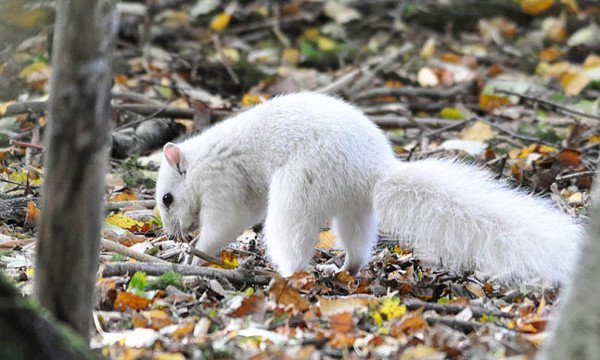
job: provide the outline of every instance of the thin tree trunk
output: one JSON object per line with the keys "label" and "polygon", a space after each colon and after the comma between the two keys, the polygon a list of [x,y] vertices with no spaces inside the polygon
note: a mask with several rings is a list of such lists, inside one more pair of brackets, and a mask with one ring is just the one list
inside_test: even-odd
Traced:
{"label": "thin tree trunk", "polygon": [[559,360],[567,359],[575,360],[600,359],[600,186],[598,172],[596,178],[596,183],[592,191],[592,200],[591,217],[587,232],[586,241],[577,270],[568,289],[557,320],[553,334],[547,341],[547,346],[541,351],[540,359]]}
{"label": "thin tree trunk", "polygon": [[57,4],[57,13],[52,61],[53,71],[51,80],[48,128],[46,134],[45,183],[37,252],[36,295],[40,303],[57,318],[67,323],[87,341],[89,337],[95,276],[97,269],[100,233],[102,223],[104,182],[107,163],[109,132],[109,105],[112,76],[110,63],[117,23],[113,2],[109,0],[59,0]]}

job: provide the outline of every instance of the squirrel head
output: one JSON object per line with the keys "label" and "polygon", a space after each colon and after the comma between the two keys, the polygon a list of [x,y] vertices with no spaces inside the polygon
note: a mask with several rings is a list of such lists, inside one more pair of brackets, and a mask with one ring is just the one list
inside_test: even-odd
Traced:
{"label": "squirrel head", "polygon": [[193,203],[186,171],[189,163],[180,147],[172,143],[167,143],[163,149],[163,159],[158,174],[156,188],[156,203],[163,223],[163,227],[169,237],[174,237],[177,239],[182,239],[198,226],[199,213]]}

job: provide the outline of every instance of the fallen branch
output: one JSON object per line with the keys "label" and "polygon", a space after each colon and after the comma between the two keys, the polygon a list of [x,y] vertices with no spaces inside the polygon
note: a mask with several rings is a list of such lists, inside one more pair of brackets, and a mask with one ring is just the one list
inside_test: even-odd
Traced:
{"label": "fallen branch", "polygon": [[496,89],[495,92],[510,95],[516,96],[526,100],[546,105],[558,111],[563,113],[567,113],[584,117],[596,120],[600,120],[600,116],[595,115],[572,109],[551,101],[537,98],[532,96],[511,91],[505,90]]}
{"label": "fallen branch", "polygon": [[441,127],[460,124],[455,120],[448,120],[446,119],[434,118],[416,117],[411,119],[407,117],[403,117],[390,115],[382,115],[380,116],[369,116],[370,119],[377,125],[382,128],[388,129],[391,128],[406,128],[419,127],[416,125],[421,124],[430,127]]}
{"label": "fallen branch", "polygon": [[170,271],[178,273],[185,276],[202,276],[217,279],[225,279],[235,284],[245,284],[268,285],[271,280],[272,276],[265,274],[256,274],[252,271],[229,270],[225,270],[213,268],[200,267],[188,265],[148,263],[134,263],[116,262],[114,263],[107,263],[103,265],[100,273],[102,277],[121,276],[127,274],[132,274],[138,271],[142,271],[149,275],[158,276]]}
{"label": "fallen branch", "polygon": [[581,172],[558,176],[554,179],[557,181],[561,181],[573,179],[581,177],[592,176],[597,172],[593,171],[583,171],[585,172]]}
{"label": "fallen branch", "polygon": [[[458,305],[452,304],[445,304],[433,303],[425,302],[417,300],[410,300],[404,302],[408,309],[412,311],[422,308],[426,310],[433,310],[439,313],[455,314],[459,313],[464,310],[467,306]],[[511,318],[516,317],[516,315],[510,313],[506,313],[495,309],[488,309],[481,307],[476,307],[470,306],[471,311],[475,317],[480,317],[484,315],[491,315],[496,317]]]}
{"label": "fallen branch", "polygon": [[128,247],[122,245],[116,242],[104,239],[101,239],[101,246],[104,251],[110,251],[141,261],[149,263],[169,264],[169,262],[153,256],[136,251]]}
{"label": "fallen branch", "polygon": [[407,86],[403,87],[384,87],[376,88],[362,92],[355,97],[355,99],[363,99],[381,96],[395,96],[418,97],[424,97],[438,99],[454,98],[454,97],[466,95],[470,93],[473,86],[473,82],[463,82],[449,88],[427,88]]}
{"label": "fallen branch", "polygon": [[[194,115],[194,109],[188,108],[182,108],[170,106],[163,104],[121,104],[117,105],[113,105],[111,108],[113,112],[130,111],[145,116],[172,118],[193,119]],[[8,106],[3,116],[12,116],[29,112],[41,114],[45,112],[47,103],[44,101],[34,101],[28,102],[16,103]],[[213,110],[212,113],[218,116],[226,116],[231,113],[227,111]]]}
{"label": "fallen branch", "polygon": [[118,211],[124,208],[131,207],[143,207],[147,209],[153,209],[156,205],[156,200],[131,200],[133,201],[105,202],[105,212]]}
{"label": "fallen branch", "polygon": [[481,121],[482,121],[495,128],[511,136],[512,137],[531,142],[550,146],[557,147],[557,145],[543,140],[538,138],[528,136],[519,134],[485,118],[476,118]]}

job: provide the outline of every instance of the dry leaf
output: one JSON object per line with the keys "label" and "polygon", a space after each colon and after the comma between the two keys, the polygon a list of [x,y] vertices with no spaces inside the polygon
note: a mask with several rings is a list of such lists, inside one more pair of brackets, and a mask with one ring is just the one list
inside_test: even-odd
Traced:
{"label": "dry leaf", "polygon": [[334,234],[333,231],[329,230],[328,231],[324,231],[320,232],[319,237],[319,241],[316,247],[320,249],[330,249],[334,248],[336,243],[336,239]]}
{"label": "dry leaf", "polygon": [[24,228],[27,229],[31,229],[35,228],[37,222],[40,214],[40,211],[34,201],[28,201],[27,206],[27,211],[24,223]]}
{"label": "dry leaf", "polygon": [[437,76],[433,70],[429,68],[425,67],[421,69],[420,69],[417,76],[417,80],[420,86],[423,87],[433,87],[438,86],[440,82]]}
{"label": "dry leaf", "polygon": [[490,125],[482,121],[477,121],[467,128],[463,129],[460,134],[461,139],[465,140],[478,141],[484,141],[492,139],[494,136],[492,128]]}
{"label": "dry leaf", "polygon": [[277,304],[288,306],[292,306],[296,310],[300,311],[304,311],[308,309],[310,305],[310,302],[301,296],[298,290],[288,286],[288,281],[284,278],[278,278],[274,280],[274,281],[269,290],[269,294],[273,297]]}
{"label": "dry leaf", "polygon": [[330,326],[331,330],[337,332],[346,333],[350,332],[353,328],[352,313],[348,312],[343,312],[330,316]]}
{"label": "dry leaf", "polygon": [[554,0],[521,0],[521,7],[523,11],[529,14],[535,15],[546,11],[550,9],[554,4]]}
{"label": "dry leaf", "polygon": [[117,310],[124,311],[128,309],[137,310],[142,310],[147,308],[153,301],[124,291],[120,291],[117,295],[114,305],[114,309]]}
{"label": "dry leaf", "polygon": [[560,82],[566,95],[572,96],[579,95],[584,88],[591,82],[591,79],[582,73],[578,71],[579,72],[568,72],[561,77]]}
{"label": "dry leaf", "polygon": [[226,12],[222,12],[214,16],[211,21],[210,26],[211,29],[218,32],[224,31],[228,26],[231,20],[231,14],[230,14]]}

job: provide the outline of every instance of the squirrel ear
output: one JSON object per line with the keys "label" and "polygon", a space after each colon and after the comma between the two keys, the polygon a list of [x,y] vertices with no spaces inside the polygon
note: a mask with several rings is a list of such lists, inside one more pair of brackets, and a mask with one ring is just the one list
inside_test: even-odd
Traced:
{"label": "squirrel ear", "polygon": [[165,145],[163,149],[163,153],[169,165],[177,169],[181,168],[180,167],[181,160],[182,156],[181,157],[181,152],[178,146],[170,142]]}

